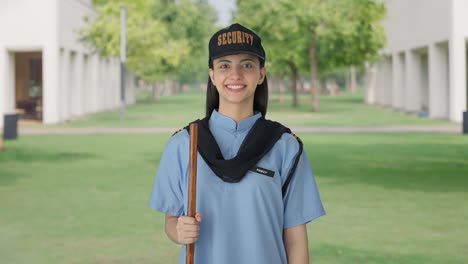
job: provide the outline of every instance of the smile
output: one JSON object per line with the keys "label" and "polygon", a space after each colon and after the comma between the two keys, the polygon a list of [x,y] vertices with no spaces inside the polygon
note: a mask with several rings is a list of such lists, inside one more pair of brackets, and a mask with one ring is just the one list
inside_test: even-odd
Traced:
{"label": "smile", "polygon": [[227,88],[231,90],[237,90],[242,89],[246,87],[245,85],[226,85]]}

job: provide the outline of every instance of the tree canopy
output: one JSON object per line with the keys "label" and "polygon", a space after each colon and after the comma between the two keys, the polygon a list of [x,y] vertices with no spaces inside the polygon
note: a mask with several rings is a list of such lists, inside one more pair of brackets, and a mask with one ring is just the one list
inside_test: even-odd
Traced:
{"label": "tree canopy", "polygon": [[337,69],[354,65],[361,65],[366,61],[371,61],[375,59],[379,50],[383,47],[385,40],[383,28],[379,23],[385,14],[385,7],[383,3],[372,0],[275,0],[269,1],[267,5],[260,0],[237,0],[237,11],[235,19],[258,32],[264,38],[269,64],[273,73],[284,73],[284,69],[290,69],[290,74],[297,75],[294,71],[309,73],[312,89],[312,110],[319,110],[318,97],[319,91],[317,78],[319,74],[336,71]]}
{"label": "tree canopy", "polygon": [[214,11],[205,1],[173,0],[121,0],[117,1],[101,0],[93,0],[98,16],[94,19],[87,19],[88,23],[87,27],[82,30],[82,39],[103,56],[113,56],[118,57],[120,52],[120,9],[123,5],[127,9],[126,32],[127,52],[126,67],[136,73],[139,77],[148,82],[159,81],[168,77],[185,82],[201,80],[202,76],[206,78],[206,71],[207,49],[205,44],[214,27],[215,15]]}

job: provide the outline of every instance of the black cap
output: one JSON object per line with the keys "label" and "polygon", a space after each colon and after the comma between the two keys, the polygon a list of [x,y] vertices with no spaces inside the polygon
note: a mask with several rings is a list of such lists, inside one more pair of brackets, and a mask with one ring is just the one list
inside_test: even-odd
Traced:
{"label": "black cap", "polygon": [[262,62],[266,61],[265,60],[265,52],[261,44],[261,39],[256,33],[245,27],[237,23],[236,23],[220,30],[214,34],[211,38],[209,42],[209,62],[217,58],[228,55],[243,53],[251,54],[259,57]]}

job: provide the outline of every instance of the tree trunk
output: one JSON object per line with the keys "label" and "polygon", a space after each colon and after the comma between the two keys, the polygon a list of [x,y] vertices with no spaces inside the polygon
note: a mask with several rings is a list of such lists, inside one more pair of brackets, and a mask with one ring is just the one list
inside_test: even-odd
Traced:
{"label": "tree trunk", "polygon": [[174,84],[173,80],[168,78],[164,82],[164,95],[169,96],[173,95],[174,93]]}
{"label": "tree trunk", "polygon": [[159,101],[160,99],[160,84],[158,83],[154,83],[152,86],[152,99],[156,101]]}
{"label": "tree trunk", "polygon": [[353,64],[351,67],[351,82],[350,86],[351,90],[351,94],[355,94],[357,90],[357,83],[356,72],[356,68]]}
{"label": "tree trunk", "polygon": [[290,63],[291,74],[290,83],[291,90],[293,97],[292,104],[295,108],[298,104],[297,87],[297,82],[298,70],[293,63]]}
{"label": "tree trunk", "polygon": [[282,79],[284,78],[280,79],[279,86],[279,101],[281,104],[284,100],[284,94],[285,90],[284,79]]}
{"label": "tree trunk", "polygon": [[311,93],[311,110],[314,111],[319,111],[319,95],[320,91],[317,78],[317,66],[316,51],[315,42],[313,39],[309,47],[309,57],[310,71]]}
{"label": "tree trunk", "polygon": [[351,74],[350,70],[345,70],[345,92],[347,93],[351,93]]}

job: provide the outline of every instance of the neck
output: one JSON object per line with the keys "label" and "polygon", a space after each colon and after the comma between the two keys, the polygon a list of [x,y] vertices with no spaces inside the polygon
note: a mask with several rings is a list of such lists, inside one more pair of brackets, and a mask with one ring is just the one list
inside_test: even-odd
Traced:
{"label": "neck", "polygon": [[244,119],[249,118],[247,117],[253,116],[254,112],[253,110],[253,106],[250,108],[246,107],[244,108],[236,107],[232,107],[224,105],[220,105],[218,111],[221,114],[231,118],[232,119],[238,123]]}

